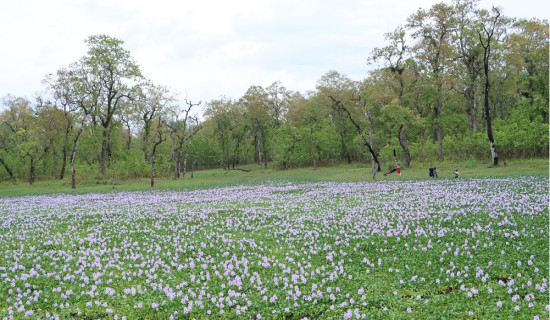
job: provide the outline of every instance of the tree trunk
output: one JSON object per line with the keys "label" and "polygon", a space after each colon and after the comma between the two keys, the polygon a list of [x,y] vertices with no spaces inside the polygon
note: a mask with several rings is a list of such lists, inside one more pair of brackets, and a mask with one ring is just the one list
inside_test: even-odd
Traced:
{"label": "tree trunk", "polygon": [[65,145],[64,144],[62,151],[62,164],[59,179],[63,181],[65,173],[67,161],[67,149]]}
{"label": "tree trunk", "polygon": [[0,165],[1,163],[4,168],[5,168],[9,175],[11,180],[14,180],[14,177],[13,172],[9,167],[4,161],[1,157],[0,159]]}
{"label": "tree trunk", "polygon": [[468,102],[468,110],[467,115],[468,113],[469,127],[470,139],[472,139],[474,134],[477,129],[477,113],[475,100],[475,96],[476,92],[475,93],[476,80],[478,72],[476,67],[471,67],[470,74],[470,80],[467,86],[465,93],[466,98]]}
{"label": "tree trunk", "polygon": [[410,167],[411,158],[409,150],[407,144],[407,139],[406,135],[403,130],[403,125],[399,125],[398,135],[398,139],[400,144],[402,148],[402,159],[406,167]]}
{"label": "tree trunk", "polygon": [[313,166],[313,170],[316,170],[316,164],[315,149],[315,145],[313,137],[313,126],[310,125],[310,132],[309,136],[310,142],[310,148],[312,160]]}
{"label": "tree trunk", "polygon": [[421,131],[421,145],[420,156],[421,160],[423,160],[425,156],[425,147],[426,135],[426,131],[427,130],[423,129]]}
{"label": "tree trunk", "polygon": [[223,133],[222,132],[220,142],[221,140],[222,154],[223,157],[222,162],[222,167],[224,171],[227,171],[229,168],[229,163],[228,147],[228,143],[227,143]]}
{"label": "tree trunk", "polygon": [[498,156],[493,135],[489,104],[489,90],[488,61],[485,67],[485,92],[484,103],[485,115],[487,126],[487,133],[490,144],[490,148],[493,165],[496,166],[498,165]]}
{"label": "tree trunk", "polygon": [[184,156],[183,166],[182,173],[182,179],[184,179],[187,171],[187,164],[188,158],[191,148],[193,140],[193,138],[192,136],[189,140],[186,152]]}
{"label": "tree trunk", "polygon": [[127,149],[129,152],[131,149],[131,144],[132,138],[130,125],[128,123],[127,128],[128,132]]}
{"label": "tree trunk", "polygon": [[398,159],[399,158],[397,158],[395,149],[393,149],[394,161],[396,169],[399,164]]}
{"label": "tree trunk", "polygon": [[262,166],[263,162],[262,155],[261,140],[259,136],[256,136],[256,138],[257,150],[258,162],[259,166]]}
{"label": "tree trunk", "polygon": [[82,133],[84,129],[82,126],[77,133],[77,135],[75,138],[73,148],[71,154],[70,160],[71,174],[71,181],[72,189],[76,189],[76,174],[74,165],[76,153],[77,151],[77,146]]}
{"label": "tree trunk", "polygon": [[439,161],[441,161],[443,160],[442,139],[443,141],[443,129],[441,124],[439,122],[438,124],[437,132],[438,150],[438,157]]}
{"label": "tree trunk", "polygon": [[35,164],[34,157],[31,156],[30,158],[30,162],[29,179],[29,184],[31,185],[34,183],[35,179]]}
{"label": "tree trunk", "polygon": [[156,155],[154,150],[151,159],[152,166],[151,175],[151,180],[150,187],[153,188],[154,186],[154,182],[156,166]]}
{"label": "tree trunk", "polygon": [[364,145],[367,146],[371,155],[372,160],[377,164],[377,170],[380,171],[381,167],[377,155],[372,146],[372,136],[373,130],[372,121],[369,136],[369,140],[366,139],[363,134],[363,131],[359,123],[355,121],[352,117],[350,112],[342,105],[340,101],[335,99],[331,96],[329,96],[335,103],[339,108],[339,110],[342,110],[346,112],[348,118],[356,128],[359,135],[363,141]]}
{"label": "tree trunk", "polygon": [[174,174],[173,179],[176,180],[180,177],[180,165],[179,154],[178,150],[176,150],[173,152],[174,170]]}
{"label": "tree trunk", "polygon": [[352,162],[350,154],[345,142],[345,136],[346,134],[345,125],[341,109],[339,107],[338,112],[340,123],[340,127],[341,145],[343,156],[347,159],[347,163],[350,164]]}
{"label": "tree trunk", "polygon": [[402,105],[402,101],[404,90],[404,83],[402,74],[404,69],[400,69],[396,72],[398,72],[398,78],[400,87],[399,88],[398,103],[401,107]]}
{"label": "tree trunk", "polygon": [[192,164],[191,179],[193,179],[194,175],[194,173],[196,165],[197,160],[195,159]]}
{"label": "tree trunk", "polygon": [[57,168],[57,154],[55,146],[53,146],[52,151],[52,167],[54,178],[55,179],[59,179]]}
{"label": "tree trunk", "polygon": [[493,28],[489,33],[486,28],[485,30],[487,33],[487,43],[488,44],[484,45],[481,39],[481,34],[479,34],[480,40],[484,49],[484,72],[485,76],[484,91],[484,106],[485,116],[487,127],[487,133],[490,144],[490,148],[493,165],[496,166],[498,165],[498,156],[493,135],[492,128],[492,124],[490,112],[489,97],[490,86],[489,71],[489,67],[490,49],[491,51],[490,43],[493,33],[496,22],[501,13],[499,11],[493,23]]}
{"label": "tree trunk", "polygon": [[99,169],[100,173],[103,177],[105,177],[106,169],[106,164],[108,153],[108,148],[107,133],[106,128],[103,128],[102,139],[102,143],[100,161]]}

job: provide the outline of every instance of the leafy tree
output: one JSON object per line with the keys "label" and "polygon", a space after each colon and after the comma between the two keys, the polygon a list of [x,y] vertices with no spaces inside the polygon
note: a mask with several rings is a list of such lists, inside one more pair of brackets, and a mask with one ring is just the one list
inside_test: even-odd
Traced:
{"label": "leafy tree", "polygon": [[115,115],[123,112],[122,108],[126,105],[128,101],[135,98],[131,95],[137,90],[133,89],[140,84],[143,78],[138,66],[131,57],[130,52],[122,47],[124,41],[105,35],[94,35],[85,40],[88,47],[87,55],[82,58],[81,62],[82,70],[81,75],[87,83],[86,87],[90,90],[89,94],[93,98],[92,102],[94,109],[92,115],[94,123],[98,123],[101,128],[101,151],[99,169],[101,174],[105,177],[105,169],[111,150],[111,132]]}
{"label": "leafy tree", "polygon": [[151,180],[150,187],[153,188],[154,186],[154,181],[156,173],[156,163],[157,149],[160,144],[166,140],[166,136],[164,133],[164,127],[163,122],[160,115],[157,117],[158,121],[154,130],[155,137],[152,141],[151,162]]}
{"label": "leafy tree", "polygon": [[510,72],[515,75],[516,89],[521,96],[529,101],[531,121],[539,114],[542,118],[542,123],[548,123],[549,79],[549,25],[547,20],[542,20],[534,19],[528,20],[522,19],[514,23],[510,34],[506,37],[505,44],[507,51],[505,57],[507,66],[511,68]]}
{"label": "leafy tree", "polygon": [[142,142],[142,148],[146,162],[150,160],[150,152],[151,147],[150,140],[152,131],[153,123],[156,117],[163,113],[171,112],[175,107],[175,95],[167,87],[153,84],[148,82],[136,88],[137,100],[132,103],[130,107],[131,111],[130,113],[133,114],[139,124],[138,126],[141,130]]}
{"label": "leafy tree", "polygon": [[190,141],[193,137],[202,127],[198,120],[198,116],[190,114],[194,107],[198,106],[202,103],[193,103],[192,101],[185,99],[186,107],[179,107],[171,108],[169,112],[171,119],[167,121],[167,125],[170,131],[173,166],[173,179],[175,180],[181,178],[181,173],[185,174],[186,166],[184,166],[184,159],[187,159],[187,153],[184,154],[184,147],[185,143]]}
{"label": "leafy tree", "polygon": [[298,128],[305,126],[307,129],[307,135],[309,143],[309,150],[312,166],[315,171],[317,168],[318,151],[317,149],[318,143],[315,138],[317,130],[320,130],[322,119],[326,118],[330,111],[330,110],[323,105],[323,98],[319,94],[308,97],[309,99],[301,95],[295,95],[293,103],[293,108],[289,109],[286,116],[292,126]]}
{"label": "leafy tree", "polygon": [[386,33],[384,35],[385,40],[390,43],[388,45],[382,48],[375,48],[372,52],[369,61],[373,63],[383,59],[383,62],[391,72],[397,79],[399,84],[398,95],[398,104],[403,106],[403,98],[405,86],[403,73],[405,72],[407,56],[409,52],[409,48],[406,44],[406,33],[404,28],[400,26],[392,32]]}
{"label": "leafy tree", "polygon": [[269,86],[265,90],[267,101],[268,112],[272,119],[274,127],[278,129],[284,120],[284,116],[288,109],[293,93],[284,87],[280,81],[276,81]]}
{"label": "leafy tree", "polygon": [[255,153],[255,162],[260,166],[266,167],[268,156],[266,146],[269,125],[271,117],[269,113],[269,106],[266,91],[260,86],[251,86],[239,101],[240,104],[244,107],[246,120],[252,136]]}
{"label": "leafy tree", "polygon": [[450,38],[451,34],[456,27],[456,22],[454,18],[452,7],[443,3],[439,3],[431,7],[429,11],[420,9],[408,18],[408,27],[413,30],[412,36],[420,41],[415,45],[415,53],[419,56],[426,71],[428,72],[435,89],[435,99],[433,107],[434,122],[438,147],[438,156],[439,160],[443,160],[443,151],[442,147],[443,135],[443,126],[441,120],[444,97],[444,85],[445,81],[444,77],[446,70],[448,61],[451,55],[452,49],[450,42]]}
{"label": "leafy tree", "polygon": [[467,99],[467,106],[466,111],[468,115],[469,129],[470,138],[473,137],[474,132],[478,130],[478,109],[476,101],[477,95],[476,91],[483,66],[482,53],[483,50],[478,40],[477,27],[479,23],[479,18],[476,7],[478,0],[455,0],[453,3],[457,22],[457,26],[453,33],[454,41],[457,48],[456,53],[458,58],[462,63],[463,69],[459,69],[456,73],[459,80],[458,87],[459,92]]}
{"label": "leafy tree", "polygon": [[339,132],[341,149],[343,158],[346,159],[348,164],[351,164],[352,160],[351,153],[348,146],[348,133],[347,118],[351,120],[349,111],[345,106],[355,104],[352,99],[357,95],[357,88],[356,84],[346,76],[334,71],[330,71],[321,77],[317,84],[317,90],[322,93],[326,100],[326,104],[330,106],[333,111],[333,118],[337,125]]}
{"label": "leafy tree", "polygon": [[38,163],[45,155],[48,150],[48,145],[44,133],[44,129],[38,123],[39,119],[36,112],[28,99],[20,97],[14,97],[9,95],[3,98],[3,104],[9,108],[2,115],[0,120],[3,126],[7,127],[9,131],[8,139],[12,142],[17,153],[22,160],[27,160],[29,165],[28,178],[29,184],[34,184],[36,176],[36,168]]}

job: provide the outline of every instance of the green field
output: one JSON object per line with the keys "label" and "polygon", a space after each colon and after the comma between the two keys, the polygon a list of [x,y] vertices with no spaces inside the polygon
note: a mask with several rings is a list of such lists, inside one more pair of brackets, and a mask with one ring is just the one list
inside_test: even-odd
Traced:
{"label": "green field", "polygon": [[480,165],[458,167],[462,176],[459,180],[450,178],[456,165],[439,166],[441,179],[427,179],[427,168],[405,169],[401,178],[390,175],[373,182],[362,165],[320,168],[311,175],[312,169],[280,171],[254,169],[250,172],[213,170],[196,172],[194,179],[185,181],[159,180],[159,189],[150,190],[141,186],[148,181],[123,181],[113,184],[91,183],[78,189],[79,193],[52,193],[70,190],[60,182],[41,182],[34,185],[14,184],[9,194],[36,193],[0,198],[0,318],[83,319],[485,319],[547,319],[550,315],[548,283],[549,263],[549,198],[548,177],[544,161],[531,161],[496,168]]}
{"label": "green field", "polygon": [[[350,165],[344,164],[335,166],[319,167],[315,170],[308,168],[302,168],[286,170],[267,169],[261,168],[256,165],[249,165],[240,167],[251,171],[247,172],[236,170],[226,172],[220,169],[202,170],[196,171],[192,180],[188,172],[186,179],[174,180],[169,177],[159,177],[155,179],[155,189],[187,190],[220,186],[262,183],[271,180],[286,180],[296,182],[345,181],[372,181],[371,166],[360,163],[355,163]],[[441,179],[452,178],[454,170],[458,169],[462,178],[512,176],[549,176],[549,163],[548,159],[509,160],[505,165],[493,167],[488,163],[480,163],[476,161],[455,163],[428,163],[414,164],[409,168],[403,168],[403,172],[400,178],[394,173],[384,176],[388,170],[386,165],[377,176],[377,181],[393,180],[428,179],[428,168],[436,165]],[[70,176],[62,181],[57,180],[39,181],[31,185],[24,181],[0,183],[0,196],[15,196],[31,194],[64,193],[77,193],[150,190],[150,178],[133,179],[129,180],[118,179],[114,173],[111,177],[104,178],[90,177],[79,177],[76,190],[71,189]]]}

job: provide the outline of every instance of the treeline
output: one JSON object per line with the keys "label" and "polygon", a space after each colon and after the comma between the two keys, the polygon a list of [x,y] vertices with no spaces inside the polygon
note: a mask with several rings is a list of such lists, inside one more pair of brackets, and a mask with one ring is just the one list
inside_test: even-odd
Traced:
{"label": "treeline", "polygon": [[[434,161],[490,158],[495,166],[502,159],[548,156],[549,25],[547,20],[519,20],[504,16],[498,8],[479,9],[475,0],[457,0],[450,4],[438,3],[428,10],[420,9],[409,17],[404,25],[384,35],[386,45],[365,54],[367,62],[375,67],[364,80],[355,81],[335,71],[326,72],[310,92],[302,93],[290,90],[277,81],[267,87],[253,85],[239,98],[221,98],[203,103],[180,98],[172,89],[148,81],[120,40],[104,35],[91,36],[86,41],[89,51],[80,59],[44,78],[45,92],[32,99],[7,95],[1,100],[6,110],[0,114],[0,180],[28,179],[31,184],[36,178],[63,179],[70,174],[75,188],[77,174],[92,179],[150,177],[152,187],[156,174],[181,179],[196,169],[221,167],[228,170],[250,163],[284,169],[295,167],[356,161],[372,163],[374,167],[394,166],[399,162],[406,167],[413,161]],[[201,118],[197,116],[198,110],[205,110]]]}

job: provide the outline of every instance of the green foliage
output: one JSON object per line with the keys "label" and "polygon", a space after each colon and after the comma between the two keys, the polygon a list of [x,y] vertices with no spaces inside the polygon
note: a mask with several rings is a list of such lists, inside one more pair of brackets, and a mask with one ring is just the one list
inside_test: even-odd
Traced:
{"label": "green foliage", "polygon": [[[231,168],[261,162],[263,168],[290,169],[318,164],[329,165],[348,160],[367,164],[373,156],[367,144],[385,168],[394,165],[394,149],[401,160],[409,150],[412,163],[468,162],[474,165],[490,157],[487,117],[482,107],[484,103],[483,44],[479,32],[484,24],[489,26],[489,11],[478,8],[476,2],[455,1],[451,4],[437,4],[428,9],[420,9],[409,17],[406,25],[384,35],[385,43],[370,53],[368,63],[381,63],[363,79],[356,81],[336,71],[330,71],[320,77],[313,91],[303,94],[287,89],[279,80],[266,87],[251,85],[244,95],[235,99],[223,97],[206,103],[202,122],[190,111],[193,104],[186,99],[182,103],[171,89],[147,81],[122,40],[106,35],[92,35],[86,41],[88,51],[79,61],[46,77],[47,92],[34,100],[8,95],[1,100],[5,108],[0,118],[0,181],[30,179],[31,172],[39,179],[58,178],[65,158],[65,177],[69,174],[70,154],[77,141],[75,164],[82,181],[149,177],[151,173],[151,153],[157,132],[164,133],[164,139],[156,149],[156,176],[172,176],[187,155],[187,172],[195,164],[197,170],[208,168]],[[548,61],[549,35],[548,20],[515,20],[502,16],[492,38],[491,55],[487,57],[490,68],[489,116],[499,158],[505,160],[549,156]],[[197,128],[188,153],[192,132]]]}
{"label": "green foliage", "polygon": [[151,166],[145,161],[143,151],[136,149],[130,150],[124,150],[121,155],[117,157],[117,161],[113,164],[111,169],[109,170],[113,172],[113,175],[119,179],[124,178],[139,178],[150,177],[151,173]]}

